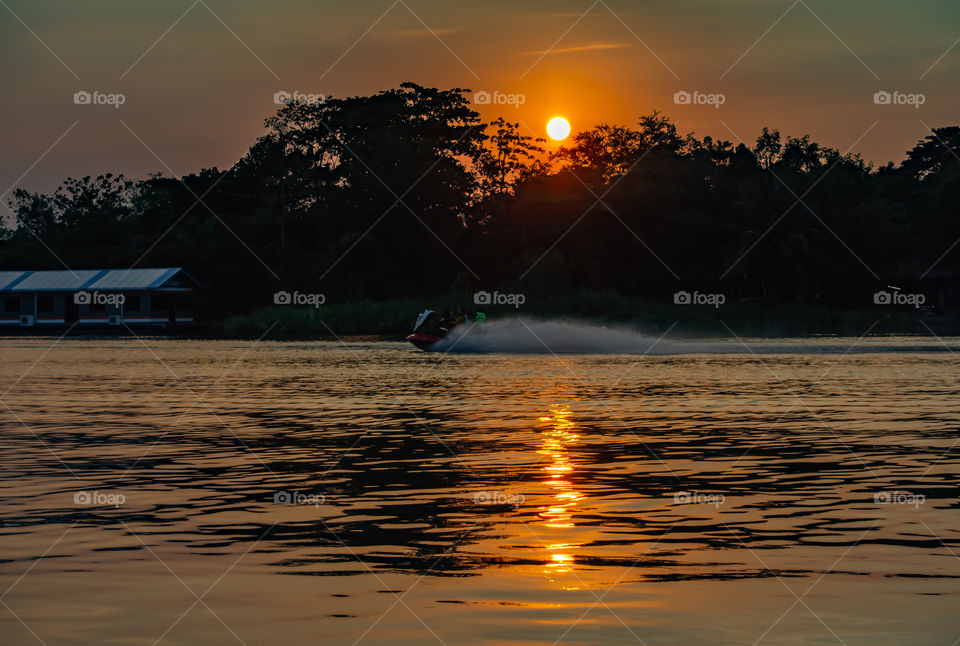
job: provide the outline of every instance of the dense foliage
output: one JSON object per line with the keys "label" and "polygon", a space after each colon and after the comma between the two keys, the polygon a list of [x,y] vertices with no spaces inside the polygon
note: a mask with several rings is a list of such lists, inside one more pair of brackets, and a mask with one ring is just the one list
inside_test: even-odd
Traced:
{"label": "dense foliage", "polygon": [[632,127],[601,125],[573,137],[568,145],[548,156],[538,141],[502,119],[486,125],[470,107],[465,89],[438,90],[407,83],[372,96],[287,104],[266,121],[267,131],[230,170],[207,169],[181,178],[153,177],[136,183],[114,176],[68,180],[52,195],[15,190],[9,205],[17,221],[0,232],[0,266],[14,269],[150,266],[183,266],[203,282],[203,314],[212,319],[268,305],[277,289],[322,292],[331,301],[410,299],[458,290],[519,291],[548,298],[601,289],[631,297],[666,298],[679,289],[723,292],[731,299],[757,298],[854,306],[869,305],[872,292],[892,281],[949,280],[960,271],[960,249],[950,246],[960,238],[960,127],[935,128],[900,164],[873,169],[856,156],[765,128],[753,147],[683,134],[662,114],[645,115]]}

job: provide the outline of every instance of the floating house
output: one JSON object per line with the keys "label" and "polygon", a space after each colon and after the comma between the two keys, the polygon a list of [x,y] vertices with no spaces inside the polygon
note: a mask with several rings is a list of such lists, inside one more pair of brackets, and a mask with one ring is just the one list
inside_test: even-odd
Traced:
{"label": "floating house", "polygon": [[198,282],[181,268],[63,270],[51,271],[0,271],[0,328],[18,327],[22,328],[68,326],[180,326],[194,324],[193,294]]}

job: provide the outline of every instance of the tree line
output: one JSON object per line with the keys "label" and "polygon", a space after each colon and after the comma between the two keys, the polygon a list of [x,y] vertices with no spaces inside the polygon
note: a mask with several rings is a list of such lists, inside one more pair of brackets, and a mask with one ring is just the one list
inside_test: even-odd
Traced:
{"label": "tree line", "polygon": [[443,90],[406,83],[374,95],[285,104],[266,120],[266,131],[230,169],[211,168],[179,178],[157,175],[135,182],[116,174],[66,180],[53,194],[15,190],[8,204],[15,222],[0,231],[0,267],[15,269],[83,268],[181,265],[202,281],[201,311],[215,318],[264,306],[277,289],[319,292],[339,301],[423,297],[457,291],[497,290],[549,296],[602,289],[633,297],[668,298],[679,289],[719,291],[732,298],[867,306],[867,295],[895,280],[904,284],[953,279],[960,271],[960,249],[950,247],[960,236],[960,126],[935,128],[898,163],[875,168],[858,156],[765,127],[753,146],[681,133],[667,116],[654,111],[630,126],[602,124],[572,136],[568,144],[548,153],[543,142],[502,118],[486,124],[472,108],[465,88]]}

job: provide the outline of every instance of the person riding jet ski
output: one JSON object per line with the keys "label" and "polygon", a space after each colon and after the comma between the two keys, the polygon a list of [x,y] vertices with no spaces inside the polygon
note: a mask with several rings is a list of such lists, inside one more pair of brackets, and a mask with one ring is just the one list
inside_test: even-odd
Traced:
{"label": "person riding jet ski", "polygon": [[464,309],[461,307],[456,318],[451,314],[449,309],[444,310],[443,314],[439,315],[431,310],[426,310],[419,315],[412,334],[405,338],[419,349],[429,351],[451,331],[454,327],[469,322],[469,317]]}

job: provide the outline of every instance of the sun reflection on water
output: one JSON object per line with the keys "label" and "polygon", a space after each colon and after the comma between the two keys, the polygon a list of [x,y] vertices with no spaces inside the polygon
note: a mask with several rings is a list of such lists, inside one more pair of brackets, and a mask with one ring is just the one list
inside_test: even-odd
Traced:
{"label": "sun reflection on water", "polygon": [[[544,521],[543,525],[553,533],[559,533],[563,530],[572,530],[575,526],[574,513],[578,504],[583,498],[583,494],[576,489],[570,477],[575,468],[570,456],[570,447],[580,439],[575,430],[575,423],[571,420],[572,410],[563,406],[552,406],[550,416],[539,417],[539,421],[551,425],[543,434],[538,454],[548,457],[549,462],[541,469],[544,475],[543,483],[553,490],[552,500],[538,514]],[[553,584],[557,575],[571,573],[575,560],[570,551],[580,546],[579,543],[559,542],[546,545],[549,559],[545,564],[543,572]],[[576,589],[580,586],[563,586],[567,589]]]}

